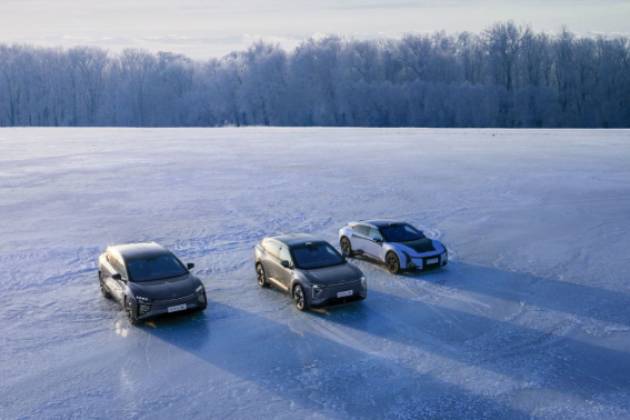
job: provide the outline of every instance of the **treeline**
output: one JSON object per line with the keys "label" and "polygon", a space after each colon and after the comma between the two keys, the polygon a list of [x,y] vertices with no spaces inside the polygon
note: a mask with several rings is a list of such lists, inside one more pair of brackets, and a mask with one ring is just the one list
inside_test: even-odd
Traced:
{"label": "treeline", "polygon": [[630,42],[628,38],[578,37],[566,30],[554,36],[502,22],[481,33],[409,35],[397,40],[358,41],[333,37],[307,40],[290,52],[270,44],[257,43],[247,50],[204,62],[194,61],[181,55],[130,50],[114,55],[100,49],[80,47],[68,50],[0,45],[0,126],[220,126],[224,125],[337,126],[518,127],[630,127]]}

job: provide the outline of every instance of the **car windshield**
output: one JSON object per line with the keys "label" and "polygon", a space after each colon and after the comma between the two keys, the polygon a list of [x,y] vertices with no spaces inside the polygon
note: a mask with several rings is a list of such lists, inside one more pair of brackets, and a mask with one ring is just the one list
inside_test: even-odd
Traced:
{"label": "car windshield", "polygon": [[325,242],[314,242],[292,246],[291,251],[295,267],[303,269],[314,269],[327,267],[341,264],[345,262],[345,260],[339,252],[329,244]]}
{"label": "car windshield", "polygon": [[143,282],[179,276],[186,274],[187,270],[177,258],[171,254],[161,254],[151,256],[135,258],[127,261],[127,270],[131,281],[136,282]]}
{"label": "car windshield", "polygon": [[423,233],[412,226],[408,224],[404,223],[394,224],[380,227],[380,231],[383,237],[386,242],[406,242],[413,241],[425,238]]}

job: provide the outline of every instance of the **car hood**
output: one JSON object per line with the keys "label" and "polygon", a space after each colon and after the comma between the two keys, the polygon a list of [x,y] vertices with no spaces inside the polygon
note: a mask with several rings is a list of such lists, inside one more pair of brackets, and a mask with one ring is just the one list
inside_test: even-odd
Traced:
{"label": "car hood", "polygon": [[136,283],[130,283],[130,288],[134,294],[156,300],[171,299],[187,296],[195,292],[195,289],[201,284],[200,280],[191,274],[187,274],[182,276],[152,281]]}
{"label": "car hood", "polygon": [[399,244],[411,249],[417,253],[421,253],[430,252],[436,250],[434,246],[434,241],[427,238],[401,243]]}
{"label": "car hood", "polygon": [[324,285],[330,285],[355,281],[359,280],[363,274],[359,269],[348,263],[317,269],[307,270],[303,270],[303,272],[311,282]]}

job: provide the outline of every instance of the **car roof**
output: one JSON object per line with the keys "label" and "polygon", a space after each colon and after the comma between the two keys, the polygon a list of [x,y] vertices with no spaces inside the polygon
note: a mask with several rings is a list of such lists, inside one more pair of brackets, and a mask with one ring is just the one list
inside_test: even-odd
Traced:
{"label": "car roof", "polygon": [[371,219],[367,220],[361,220],[357,222],[354,222],[354,224],[359,224],[370,225],[378,228],[386,226],[389,226],[393,224],[399,224],[404,223],[406,222],[396,220],[378,219]]}
{"label": "car roof", "polygon": [[139,243],[131,243],[108,246],[107,250],[116,253],[125,259],[150,256],[170,253],[167,249],[155,242],[143,242]]}
{"label": "car roof", "polygon": [[326,242],[326,241],[318,237],[309,234],[299,233],[293,233],[291,234],[285,234],[271,237],[269,238],[283,243],[287,245],[287,246],[291,246],[303,244],[309,242]]}

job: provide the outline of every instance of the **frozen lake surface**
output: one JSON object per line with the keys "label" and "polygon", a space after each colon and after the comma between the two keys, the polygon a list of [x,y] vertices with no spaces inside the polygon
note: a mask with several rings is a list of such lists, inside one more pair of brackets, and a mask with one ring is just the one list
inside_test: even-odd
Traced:
{"label": "frozen lake surface", "polygon": [[[628,418],[630,414],[630,131],[551,131],[368,129],[1,129],[0,143],[0,418],[329,418],[593,418]],[[262,236],[285,232],[311,232],[337,244],[337,229],[348,221],[374,217],[402,218],[448,245],[453,260],[445,270],[394,276],[370,262],[354,260],[369,278],[369,297],[362,303],[306,313],[299,313],[283,293],[256,287],[252,247]],[[96,257],[107,244],[153,239],[172,249],[183,261],[192,261],[208,292],[209,306],[205,313],[161,319],[132,328],[116,304],[102,299],[97,286]]]}

